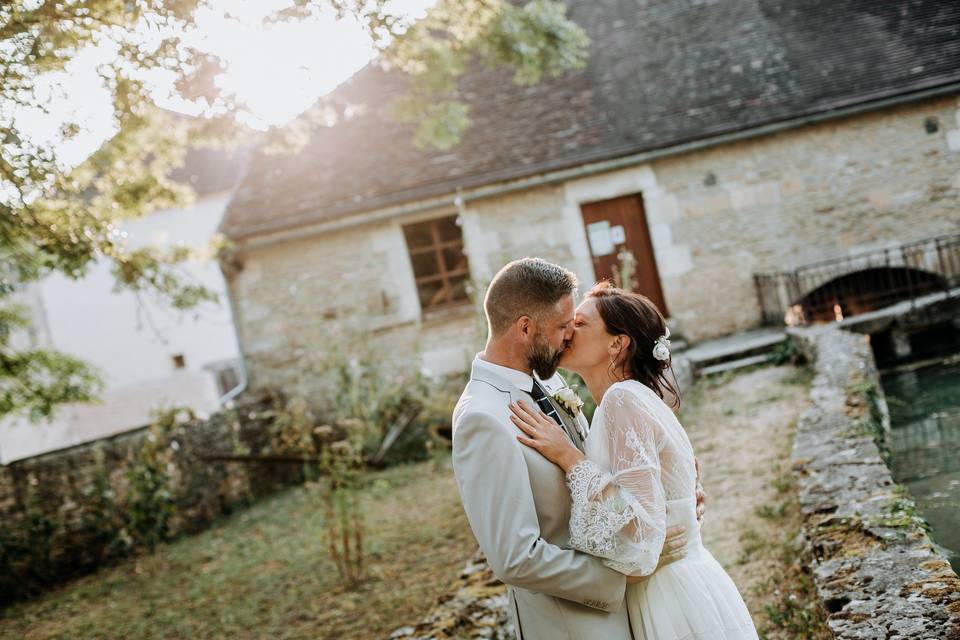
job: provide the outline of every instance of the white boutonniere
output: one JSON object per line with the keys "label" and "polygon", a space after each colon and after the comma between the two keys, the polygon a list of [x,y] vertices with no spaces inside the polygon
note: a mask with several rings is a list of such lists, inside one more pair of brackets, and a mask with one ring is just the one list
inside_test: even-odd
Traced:
{"label": "white boutonniere", "polygon": [[568,387],[564,387],[552,396],[554,401],[569,414],[574,417],[578,415],[584,403],[574,390]]}

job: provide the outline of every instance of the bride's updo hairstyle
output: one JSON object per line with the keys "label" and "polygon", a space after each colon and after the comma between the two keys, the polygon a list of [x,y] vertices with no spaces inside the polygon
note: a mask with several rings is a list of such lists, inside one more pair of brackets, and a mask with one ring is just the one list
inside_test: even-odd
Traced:
{"label": "bride's updo hairstyle", "polygon": [[611,366],[614,379],[627,378],[637,380],[650,388],[662,399],[675,409],[680,407],[680,394],[676,388],[667,374],[671,369],[673,359],[657,360],[652,353],[659,337],[666,335],[667,328],[664,318],[654,303],[647,297],[615,287],[608,281],[598,282],[588,293],[586,297],[595,299],[597,309],[608,333],[614,336],[624,335],[630,338],[629,343]]}

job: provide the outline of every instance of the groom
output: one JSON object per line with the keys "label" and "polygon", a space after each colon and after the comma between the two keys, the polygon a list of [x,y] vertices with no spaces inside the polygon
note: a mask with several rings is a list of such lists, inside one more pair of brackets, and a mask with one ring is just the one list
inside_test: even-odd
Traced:
{"label": "groom", "polygon": [[[632,637],[624,600],[627,578],[591,556],[568,548],[570,497],[563,471],[531,448],[521,445],[515,437],[521,433],[510,421],[509,403],[520,400],[535,403],[558,423],[581,451],[589,426],[580,411],[574,418],[552,397],[566,386],[556,371],[560,356],[572,338],[577,278],[571,271],[537,258],[524,258],[505,265],[491,282],[483,304],[490,334],[484,351],[476,355],[468,383],[453,413],[453,463],[459,491],[471,528],[495,575],[508,586],[509,604],[517,638],[525,640],[568,638],[572,640],[626,640]],[[683,527],[670,528],[663,554],[666,558],[684,546]]]}

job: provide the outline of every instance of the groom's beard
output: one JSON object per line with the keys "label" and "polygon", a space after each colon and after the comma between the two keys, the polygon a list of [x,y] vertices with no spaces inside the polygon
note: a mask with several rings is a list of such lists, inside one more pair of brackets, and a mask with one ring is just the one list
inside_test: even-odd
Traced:
{"label": "groom's beard", "polygon": [[568,345],[567,341],[560,350],[554,350],[546,340],[541,341],[538,335],[533,347],[527,357],[529,367],[538,375],[541,380],[547,380],[555,374],[563,352]]}

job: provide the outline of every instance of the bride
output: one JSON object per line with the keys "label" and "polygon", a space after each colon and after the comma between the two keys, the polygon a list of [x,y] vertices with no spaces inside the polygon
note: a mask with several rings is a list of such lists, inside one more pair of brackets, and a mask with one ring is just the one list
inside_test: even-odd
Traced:
{"label": "bride", "polygon": [[[625,598],[633,632],[637,640],[728,640],[757,639],[757,632],[735,584],[701,542],[695,504],[696,464],[691,443],[664,397],[679,406],[679,397],[665,375],[670,366],[669,335],[662,315],[647,298],[601,283],[594,287],[576,311],[574,339],[563,355],[559,366],[580,374],[598,405],[583,454],[574,446],[556,422],[521,402],[511,405],[513,422],[527,435],[518,438],[564,470],[571,495],[570,546],[603,559],[607,566],[632,577]],[[680,559],[661,558],[666,528],[680,524],[690,533]]]}

